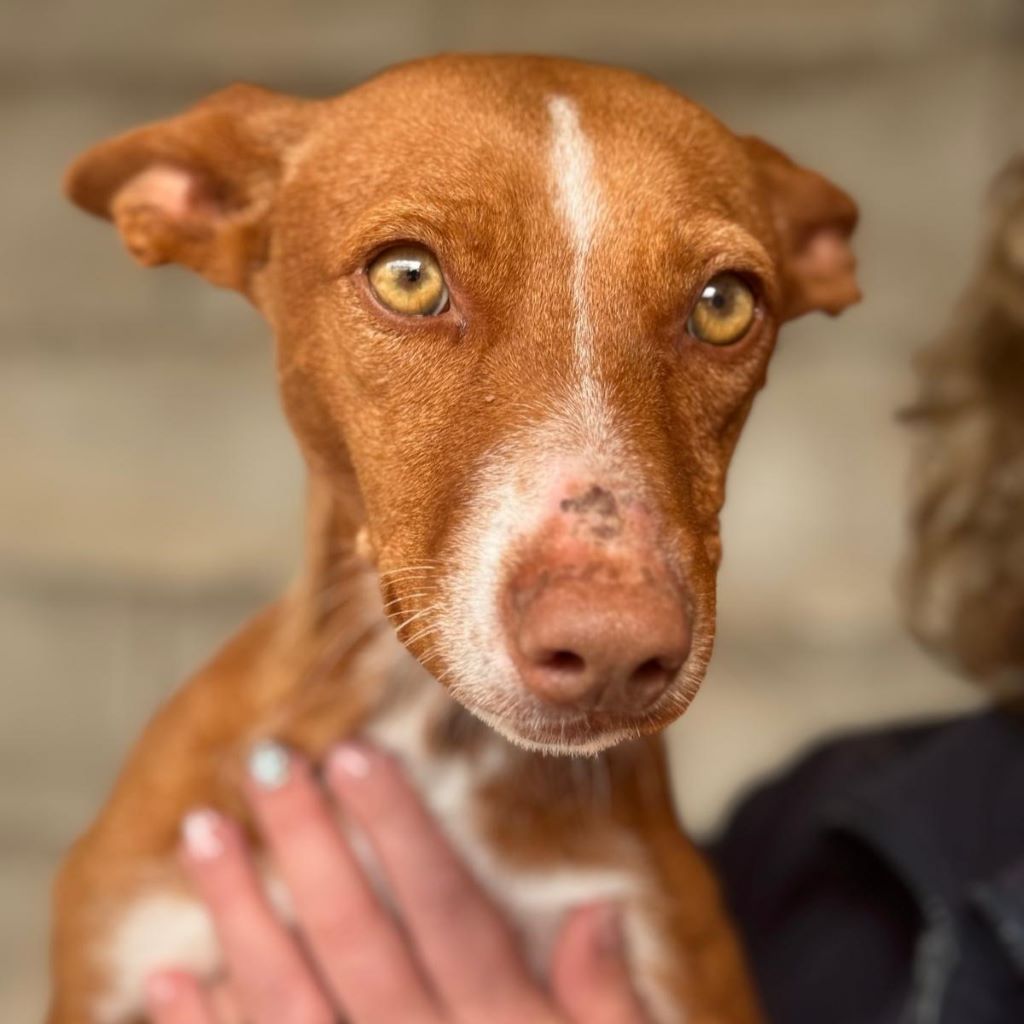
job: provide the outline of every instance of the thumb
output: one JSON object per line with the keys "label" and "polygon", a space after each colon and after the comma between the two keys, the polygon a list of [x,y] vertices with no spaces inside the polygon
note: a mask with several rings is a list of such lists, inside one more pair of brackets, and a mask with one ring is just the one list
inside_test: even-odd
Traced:
{"label": "thumb", "polygon": [[593,905],[572,911],[562,928],[553,955],[551,976],[553,993],[562,1011],[573,1024],[645,1024],[649,1020],[632,988],[622,937],[620,916],[617,908],[611,905]]}

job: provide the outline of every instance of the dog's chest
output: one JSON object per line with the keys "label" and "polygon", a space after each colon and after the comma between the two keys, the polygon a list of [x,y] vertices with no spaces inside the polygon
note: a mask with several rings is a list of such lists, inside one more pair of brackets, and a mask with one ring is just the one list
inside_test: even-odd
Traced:
{"label": "dog's chest", "polygon": [[[644,962],[657,953],[658,943],[639,908],[646,886],[637,872],[620,866],[596,868],[556,862],[527,870],[514,866],[480,834],[473,824],[480,788],[503,769],[501,742],[472,756],[428,754],[423,726],[430,709],[426,702],[416,702],[370,723],[365,731],[375,742],[400,754],[409,775],[462,858],[521,935],[526,955],[539,974],[543,972],[564,916],[571,909],[588,903],[609,901],[626,908],[629,943]],[[119,1024],[132,1020],[141,1009],[145,979],[153,970],[171,967],[188,970],[208,979],[217,976],[223,962],[206,908],[179,889],[151,889],[123,910],[104,948],[104,966],[112,984],[96,1008],[99,1024]],[[387,891],[362,836],[349,832],[350,841],[386,900]],[[289,916],[287,894],[270,869],[266,873],[267,893],[284,916]]]}
{"label": "dog's chest", "polygon": [[644,879],[625,865],[586,867],[562,860],[553,854],[541,867],[525,868],[514,863],[479,830],[481,791],[506,769],[505,759],[511,752],[505,742],[488,731],[486,743],[470,755],[432,754],[427,751],[425,722],[437,708],[428,696],[372,723],[366,731],[377,743],[399,755],[417,789],[466,865],[520,932],[529,961],[542,973],[564,915],[572,908],[599,901],[625,905],[636,904],[644,890]]}

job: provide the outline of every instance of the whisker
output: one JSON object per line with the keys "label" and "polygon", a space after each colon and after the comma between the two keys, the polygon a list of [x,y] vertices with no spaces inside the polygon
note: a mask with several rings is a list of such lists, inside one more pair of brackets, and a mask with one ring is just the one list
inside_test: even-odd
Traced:
{"label": "whisker", "polygon": [[406,638],[404,642],[407,644],[411,644],[422,637],[429,635],[438,628],[436,623],[432,623],[415,634],[414,636]]}
{"label": "whisker", "polygon": [[409,625],[423,616],[435,610],[436,606],[434,605],[430,605],[412,615],[399,625],[395,627],[396,633],[399,633]]}
{"label": "whisker", "polygon": [[[449,665],[444,671],[434,678],[437,682],[441,683],[452,674],[453,669]],[[429,656],[433,656],[437,653],[435,649],[431,649]]]}
{"label": "whisker", "polygon": [[404,566],[378,573],[380,579],[388,579],[401,574],[405,574],[410,572],[421,571],[427,572],[436,570],[440,562],[428,563]]}
{"label": "whisker", "polygon": [[409,573],[394,577],[380,577],[379,582],[382,587],[386,587],[396,585],[400,583],[404,585],[414,581],[436,580],[436,573],[420,572],[418,573]]}
{"label": "whisker", "polygon": [[410,594],[397,597],[385,603],[382,607],[385,612],[393,605],[397,604],[404,600],[409,600],[421,597],[430,596],[433,591],[421,591]]}

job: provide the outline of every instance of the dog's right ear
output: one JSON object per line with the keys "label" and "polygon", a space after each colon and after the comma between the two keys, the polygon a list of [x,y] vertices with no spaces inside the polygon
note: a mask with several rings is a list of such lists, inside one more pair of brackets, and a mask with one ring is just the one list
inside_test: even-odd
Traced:
{"label": "dog's right ear", "polygon": [[65,178],[65,191],[76,204],[115,223],[129,252],[145,266],[176,262],[195,270],[215,284],[248,293],[253,274],[267,258],[267,219],[288,151],[305,135],[314,103],[248,85],[235,85],[216,93],[176,117],[139,128],[92,147],[71,166]]}

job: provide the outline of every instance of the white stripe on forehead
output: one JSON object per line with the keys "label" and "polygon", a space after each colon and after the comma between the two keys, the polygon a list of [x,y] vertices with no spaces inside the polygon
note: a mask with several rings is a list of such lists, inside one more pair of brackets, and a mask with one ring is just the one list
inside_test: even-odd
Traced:
{"label": "white stripe on forehead", "polygon": [[589,142],[581,127],[576,105],[568,97],[557,95],[549,98],[547,104],[552,126],[552,135],[549,155],[557,208],[565,223],[572,249],[573,266],[571,284],[573,303],[573,337],[582,402],[587,421],[604,420],[600,386],[595,376],[594,339],[586,292],[587,273],[591,249],[598,225],[600,210],[600,191],[594,172],[594,160]]}
{"label": "white stripe on forehead", "polygon": [[589,143],[581,127],[576,105],[565,96],[555,96],[548,99],[548,107],[553,129],[551,160],[558,204],[567,224],[576,259],[576,276],[580,274],[591,244],[598,216],[599,193],[593,172],[593,157]]}

